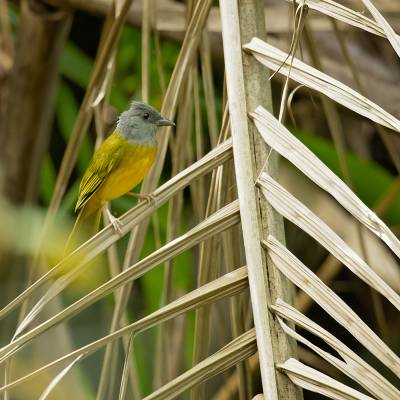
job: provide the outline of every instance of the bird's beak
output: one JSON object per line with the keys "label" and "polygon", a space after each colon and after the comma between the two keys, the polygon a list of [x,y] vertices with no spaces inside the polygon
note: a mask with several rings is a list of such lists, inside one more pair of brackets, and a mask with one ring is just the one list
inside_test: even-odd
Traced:
{"label": "bird's beak", "polygon": [[172,121],[166,118],[161,118],[163,119],[158,120],[156,124],[158,126],[175,126],[175,123]]}

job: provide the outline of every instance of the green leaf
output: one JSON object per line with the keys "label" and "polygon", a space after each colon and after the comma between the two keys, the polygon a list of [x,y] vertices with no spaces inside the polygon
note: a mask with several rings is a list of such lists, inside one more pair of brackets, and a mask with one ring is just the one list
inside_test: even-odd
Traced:
{"label": "green leaf", "polygon": [[79,86],[84,89],[87,87],[93,65],[93,60],[89,57],[80,49],[76,45],[69,41],[65,44],[64,50],[61,57],[61,73],[66,77]]}

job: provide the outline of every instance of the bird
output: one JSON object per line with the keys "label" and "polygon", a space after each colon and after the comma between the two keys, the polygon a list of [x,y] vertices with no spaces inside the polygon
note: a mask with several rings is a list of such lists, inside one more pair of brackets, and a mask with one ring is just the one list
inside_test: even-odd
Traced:
{"label": "bird", "polygon": [[[99,227],[102,207],[109,201],[128,193],[142,181],[149,171],[157,155],[157,140],[156,135],[158,128],[165,126],[175,126],[174,122],[162,116],[156,109],[145,103],[134,100],[130,105],[129,109],[121,113],[114,131],[98,148],[94,153],[80,183],[78,197],[75,209],[77,215],[75,223],[67,241],[66,250],[69,249],[74,237],[78,234],[82,226],[86,234],[92,235],[98,231]],[[121,225],[118,219],[111,214],[110,210],[106,207],[106,212],[112,225],[117,232],[121,233]],[[146,197],[139,194],[139,198]]]}

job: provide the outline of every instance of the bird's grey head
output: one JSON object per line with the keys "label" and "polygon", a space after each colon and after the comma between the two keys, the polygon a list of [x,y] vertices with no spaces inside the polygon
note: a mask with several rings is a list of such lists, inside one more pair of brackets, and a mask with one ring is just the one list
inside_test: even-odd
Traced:
{"label": "bird's grey head", "polygon": [[133,101],[129,109],[121,114],[118,121],[117,129],[122,136],[128,140],[143,144],[155,144],[157,140],[155,136],[158,128],[162,126],[171,126],[176,125],[168,119],[163,117],[157,110],[145,103],[137,101]]}

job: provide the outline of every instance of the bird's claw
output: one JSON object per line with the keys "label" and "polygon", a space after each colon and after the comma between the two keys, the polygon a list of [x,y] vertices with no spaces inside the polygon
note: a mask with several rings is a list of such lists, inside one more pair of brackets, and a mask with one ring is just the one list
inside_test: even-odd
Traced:
{"label": "bird's claw", "polygon": [[119,219],[113,216],[109,209],[107,208],[106,207],[106,212],[111,225],[112,225],[116,233],[120,234],[121,236],[123,232],[122,231],[123,226]]}
{"label": "bird's claw", "polygon": [[138,199],[139,202],[144,201],[145,201],[153,205],[156,205],[156,198],[151,194],[146,194],[130,192],[129,194],[134,197]]}
{"label": "bird's claw", "polygon": [[143,194],[141,198],[139,198],[139,201],[145,201],[154,206],[155,204],[156,206],[156,200],[154,196],[155,195],[149,194],[145,194],[144,196]]}
{"label": "bird's claw", "polygon": [[118,218],[112,216],[112,218],[110,218],[110,222],[117,234],[122,235],[122,228],[123,226]]}

